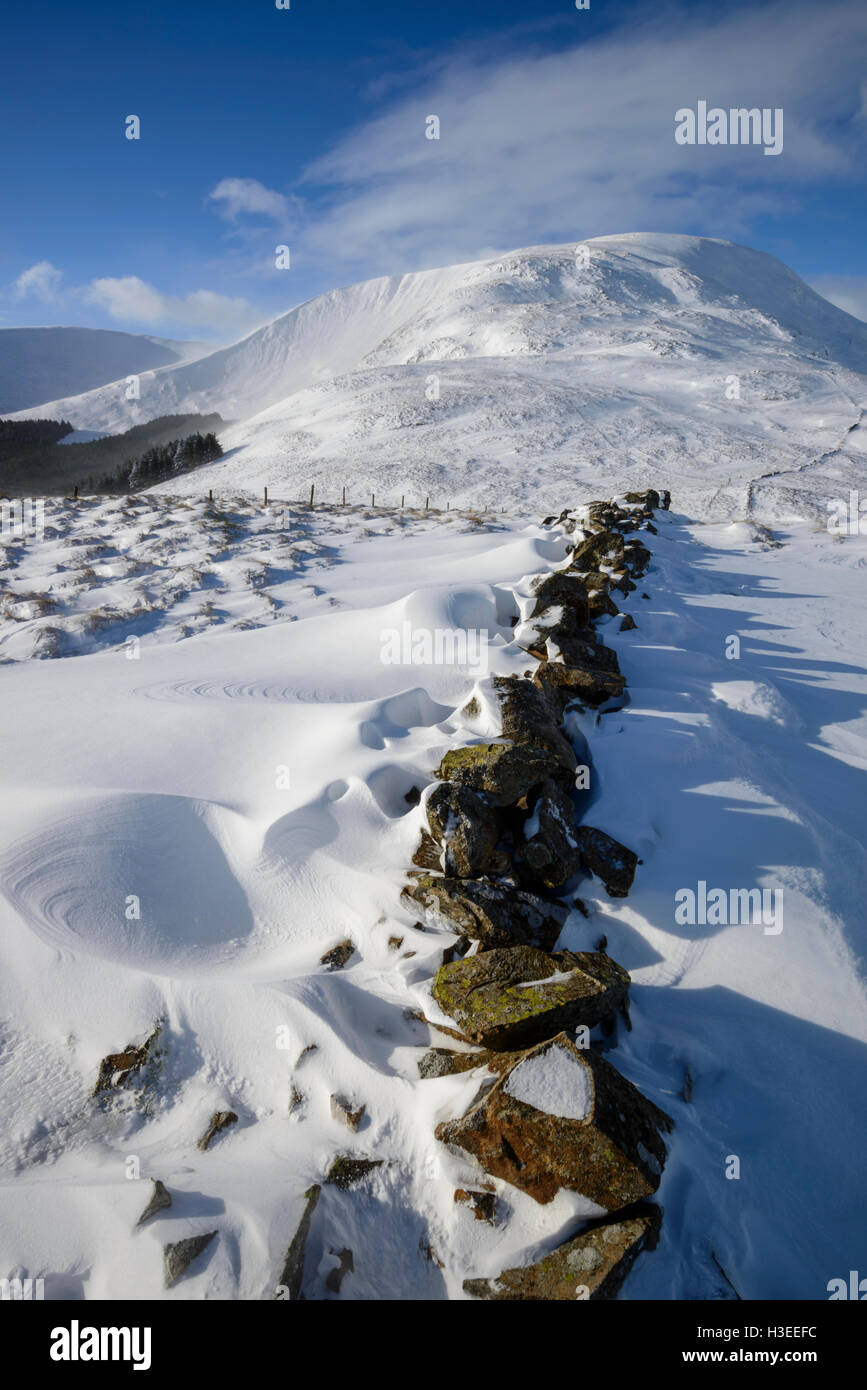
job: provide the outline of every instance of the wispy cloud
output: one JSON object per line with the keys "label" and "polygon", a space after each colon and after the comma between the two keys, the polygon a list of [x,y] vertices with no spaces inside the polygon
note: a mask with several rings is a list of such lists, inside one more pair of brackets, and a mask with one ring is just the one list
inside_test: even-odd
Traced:
{"label": "wispy cloud", "polygon": [[[521,245],[630,230],[689,230],[746,238],[755,218],[795,208],[804,187],[816,181],[859,176],[858,144],[863,152],[862,83],[867,54],[867,9],[849,0],[818,6],[802,3],[730,11],[704,19],[667,6],[660,17],[556,53],[535,52],[495,62],[459,54],[420,73],[415,91],[351,133],[305,171],[301,186],[308,192],[307,214],[299,238],[310,260],[351,265],[367,274],[455,260]],[[785,115],[785,150],[776,160],[765,159],[757,146],[679,146],[674,139],[674,112],[701,99],[723,107],[783,107]],[[440,140],[425,139],[426,117],[440,118]]]}
{"label": "wispy cloud", "polygon": [[33,265],[21,273],[13,283],[11,288],[13,297],[17,299],[36,299],[44,303],[56,303],[63,272],[44,259]]}
{"label": "wispy cloud", "polygon": [[277,224],[288,223],[290,216],[290,201],[286,196],[265,186],[256,179],[232,177],[221,180],[208,196],[208,201],[217,204],[219,212],[231,222],[247,216],[262,217]]}
{"label": "wispy cloud", "polygon": [[263,315],[244,299],[225,296],[206,290],[193,291],[182,297],[165,294],[136,276],[118,278],[97,278],[80,291],[85,301],[100,308],[116,321],[153,327],[166,324],[178,325],[191,329],[208,329],[230,334],[241,334],[261,322]]}

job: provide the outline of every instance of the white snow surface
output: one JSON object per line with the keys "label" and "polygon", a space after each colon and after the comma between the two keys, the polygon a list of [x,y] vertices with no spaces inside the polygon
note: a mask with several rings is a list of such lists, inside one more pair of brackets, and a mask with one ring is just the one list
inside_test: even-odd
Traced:
{"label": "white snow surface", "polygon": [[607,480],[610,489],[648,486],[667,476],[678,506],[696,518],[824,517],[826,502],[856,485],[866,458],[867,326],[819,296],[776,258],[726,241],[678,235],[632,233],[564,245],[527,248],[486,260],[365,282],[311,299],[235,344],[196,361],[142,375],[140,401],[129,402],[123,382],[47,403],[22,414],[67,417],[79,428],[117,431],[167,412],[216,411],[235,423],[221,435],[226,457],[169,487],[193,494],[271,491],[273,497],[303,499],[314,483],[321,499],[380,500],[459,505],[560,510],[567,489]]}
{"label": "white snow surface", "polygon": [[579,1121],[588,1117],[592,1103],[592,1084],[590,1071],[576,1057],[564,1048],[556,1044],[543,1051],[535,1053],[520,1062],[508,1076],[503,1088],[504,1092],[515,1099],[549,1115]]}
{"label": "white snow surface", "polygon": [[[452,935],[419,928],[398,899],[423,818],[405,793],[428,784],[444,750],[473,736],[459,712],[477,683],[460,668],[382,664],[383,628],[487,627],[491,672],[524,672],[528,662],[509,621],[529,600],[532,579],[565,562],[569,537],[532,516],[414,518],[352,509],[291,514],[224,501],[210,520],[202,503],[152,496],[111,502],[55,503],[44,542],[16,542],[8,552],[3,586],[54,596],[54,615],[23,608],[3,625],[0,840],[0,1185],[0,1275],[46,1278],[46,1298],[271,1299],[309,1187],[339,1152],[386,1160],[355,1190],[325,1187],[310,1230],[304,1296],[331,1299],[324,1280],[341,1248],[355,1254],[339,1298],[461,1299],[463,1278],[490,1275],[551,1250],[599,1209],[565,1191],[547,1206],[498,1181],[499,1223],[492,1229],[452,1197],[484,1176],[469,1157],[436,1144],[434,1125],[473,1104],[479,1074],[420,1081],[416,1064],[425,1047],[453,1042],[412,1017]],[[721,1266],[743,1298],[826,1299],[826,1281],[859,1266],[864,1247],[863,1153],[867,1039],[863,982],[867,645],[864,605],[865,541],[801,524],[702,524],[677,512],[660,515],[650,571],[622,606],[637,618],[634,632],[603,624],[630,684],[622,711],[569,719],[588,738],[594,771],[587,820],[627,843],[642,859],[630,897],[612,901],[593,879],[578,884],[590,916],[570,915],[559,946],[593,950],[600,937],[632,976],[632,1032],[619,1032],[608,1058],[675,1121],[658,1199],[666,1209],[659,1248],[636,1263],[621,1298],[718,1298]],[[784,887],[785,930],[766,936],[760,926],[686,927],[675,924],[675,893],[700,881],[728,887]],[[163,1068],[147,1105],[124,1093],[105,1111],[90,1098],[101,1058],[145,1037],[165,1017]],[[162,1245],[217,1228],[210,1251],[170,1293],[163,1288]],[[66,624],[66,659],[28,660],[35,624]],[[136,1232],[155,1176],[173,1193],[173,1207]],[[212,1113],[227,1108],[240,1117],[204,1154],[195,1146]],[[330,1112],[335,1092],[367,1107],[357,1133]],[[357,949],[343,971],[326,972],[319,958],[348,935]],[[121,616],[83,631],[88,601]],[[150,610],[137,615],[130,585],[149,585]],[[740,660],[725,657],[730,634],[741,635]],[[740,1180],[725,1179],[728,1156],[740,1157]],[[290,1117],[291,1087],[304,1097]]]}

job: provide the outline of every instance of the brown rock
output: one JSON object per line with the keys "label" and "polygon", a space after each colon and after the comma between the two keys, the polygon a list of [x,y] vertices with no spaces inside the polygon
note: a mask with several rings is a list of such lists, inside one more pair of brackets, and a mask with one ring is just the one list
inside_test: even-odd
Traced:
{"label": "brown rock", "polygon": [[324,954],[320,959],[320,963],[325,966],[328,971],[334,971],[343,968],[354,953],[355,949],[353,942],[347,938]]}
{"label": "brown rock", "polygon": [[667,1152],[660,1131],[669,1129],[672,1121],[594,1051],[581,1052],[564,1033],[519,1057],[461,1118],[438,1125],[435,1137],[472,1153],[485,1171],[512,1184],[545,1205],[563,1188],[577,1192],[611,1213],[647,1197],[657,1189]]}
{"label": "brown rock", "polygon": [[495,1223],[496,1209],[496,1198],[495,1193],[486,1191],[480,1192],[459,1188],[454,1191],[454,1203],[466,1205],[470,1207],[476,1219],[492,1225]]}
{"label": "brown rock", "polygon": [[207,1130],[198,1143],[197,1147],[203,1151],[207,1150],[214,1137],[220,1132],[238,1122],[238,1115],[230,1111],[215,1112],[211,1119]]}

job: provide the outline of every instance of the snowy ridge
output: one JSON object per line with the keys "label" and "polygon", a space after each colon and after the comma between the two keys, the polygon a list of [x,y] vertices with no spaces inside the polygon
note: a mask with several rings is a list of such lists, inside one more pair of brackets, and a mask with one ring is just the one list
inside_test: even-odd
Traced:
{"label": "snowy ridge", "polygon": [[143,376],[141,401],[128,402],[120,385],[41,405],[38,413],[67,416],[80,428],[119,430],[146,418],[179,411],[213,411],[240,422],[222,435],[227,457],[176,485],[186,492],[247,493],[297,499],[315,483],[322,500],[337,501],[345,484],[354,502],[375,494],[384,501],[435,499],[445,505],[560,508],[566,487],[646,487],[664,475],[678,502],[695,516],[819,516],[828,500],[855,483],[864,465],[863,409],[867,406],[867,326],[818,296],[776,258],[728,242],[676,235],[632,234],[591,239],[583,244],[529,248],[479,262],[365,282],[312,299],[234,345],[194,362]]}

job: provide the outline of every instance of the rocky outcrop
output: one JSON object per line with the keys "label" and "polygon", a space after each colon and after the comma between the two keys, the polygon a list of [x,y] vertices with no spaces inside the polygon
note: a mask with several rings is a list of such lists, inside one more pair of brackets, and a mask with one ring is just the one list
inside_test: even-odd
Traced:
{"label": "rocky outcrop", "polygon": [[520,1056],[461,1118],[439,1124],[435,1134],[441,1141],[468,1151],[491,1176],[503,1179],[543,1204],[551,1201],[561,1189],[575,1191],[610,1213],[650,1196],[658,1186],[666,1156],[662,1133],[671,1127],[670,1119],[594,1051],[581,1052],[564,1033]]}
{"label": "rocky outcrop", "polygon": [[[608,1033],[618,1009],[628,1018],[629,975],[601,949],[592,953],[554,950],[569,910],[566,888],[579,873],[598,876],[612,898],[628,894],[638,861],[636,854],[604,831],[578,823],[589,788],[590,752],[573,723],[567,740],[561,720],[573,704],[598,711],[621,704],[626,686],[615,652],[598,638],[593,624],[620,613],[612,594],[629,595],[650,564],[652,554],[634,533],[649,524],[660,496],[653,489],[628,497],[629,508],[601,501],[557,519],[566,532],[578,534],[566,566],[531,583],[532,598],[514,641],[539,664],[522,676],[495,676],[478,688],[462,714],[469,728],[479,728],[484,704],[488,729],[499,713],[499,737],[445,753],[425,805],[427,824],[413,862],[430,873],[414,873],[402,899],[433,923],[479,945],[474,954],[445,953],[431,989],[440,1013],[433,1027],[477,1048],[469,1053],[432,1048],[418,1062],[421,1079],[476,1072],[480,1089],[466,1114],[438,1125],[437,1139],[470,1153],[487,1173],[547,1204],[562,1190],[575,1191],[607,1212],[628,1211],[622,1220],[594,1223],[537,1264],[508,1270],[496,1280],[467,1280],[464,1287],[475,1298],[544,1299],[613,1297],[638,1252],[654,1239],[660,1213],[636,1209],[658,1186],[667,1151],[662,1136],[670,1127],[669,1118],[612,1067],[589,1040],[588,1031],[600,1023]],[[495,1194],[459,1188],[454,1195],[481,1220],[493,1220]],[[579,1047],[568,1034],[580,1028]],[[627,614],[620,630],[635,626]]]}
{"label": "rocky outcrop", "polygon": [[602,952],[564,952],[549,954],[537,949],[519,946],[487,951],[439,968],[431,991],[439,1007],[455,1021],[458,1030],[467,1041],[492,1050],[524,1048],[581,1025],[590,1028],[611,1015],[623,1004],[630,982],[629,974]]}
{"label": "rocky outcrop", "polygon": [[500,1301],[505,1300],[543,1301],[609,1300],[615,1297],[638,1255],[644,1250],[654,1248],[662,1217],[657,1207],[648,1209],[627,1219],[594,1224],[532,1264],[505,1270],[494,1279],[468,1279],[463,1282],[464,1291],[472,1298]]}
{"label": "rocky outcrop", "polygon": [[545,950],[552,950],[568,915],[568,909],[564,904],[546,901],[535,895],[498,882],[483,879],[469,880],[422,876],[405,888],[401,896],[405,903],[419,909],[434,924],[480,942],[486,947],[520,944],[538,946]]}

